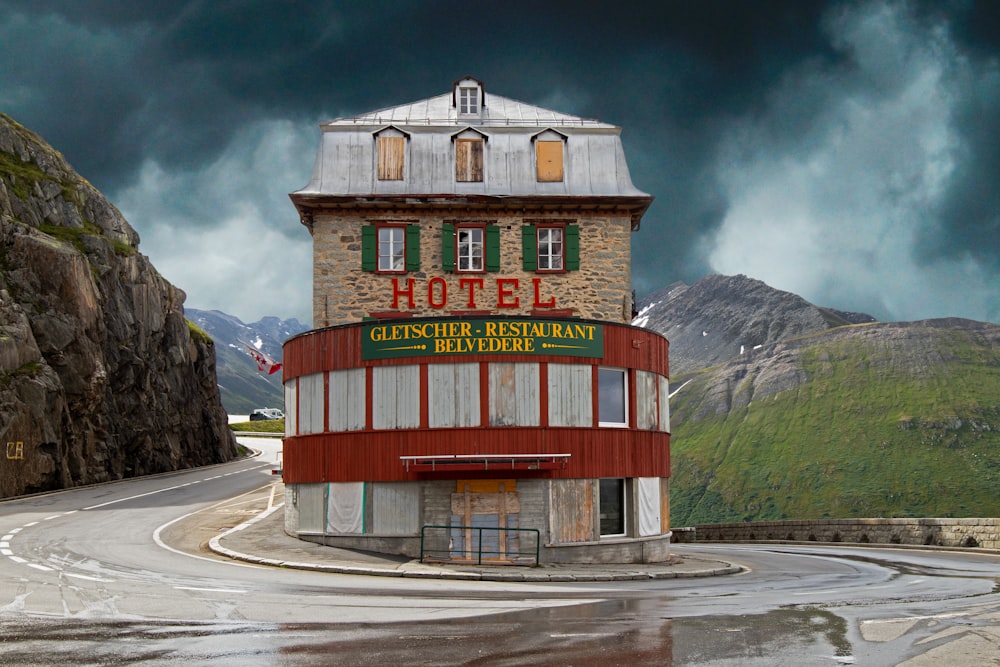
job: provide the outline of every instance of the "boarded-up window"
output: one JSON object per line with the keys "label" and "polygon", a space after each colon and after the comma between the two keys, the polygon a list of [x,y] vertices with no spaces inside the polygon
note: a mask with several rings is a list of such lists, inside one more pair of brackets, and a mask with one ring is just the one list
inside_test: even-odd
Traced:
{"label": "boarded-up window", "polygon": [[297,413],[297,380],[292,380],[284,384],[285,423],[285,436],[290,437],[298,434],[296,417]]}
{"label": "boarded-up window", "polygon": [[364,429],[366,420],[365,381],[365,368],[331,371],[329,380],[330,404],[330,431],[338,432]]}
{"label": "boarded-up window", "polygon": [[557,364],[553,363],[548,365],[548,386],[549,420],[550,426],[576,426],[589,427],[593,426],[592,377],[592,367],[588,365],[566,364]]}
{"label": "boarded-up window", "polygon": [[377,367],[373,369],[372,406],[372,416],[373,428],[380,429],[416,428],[420,426],[419,367],[415,365],[389,367]]}
{"label": "boarded-up window", "polygon": [[656,430],[658,426],[657,374],[641,370],[636,372],[636,426],[641,429]]}
{"label": "boarded-up window", "polygon": [[669,379],[663,376],[659,376],[659,430],[666,432],[670,432],[669,388]]}
{"label": "boarded-up window", "polygon": [[660,494],[661,489],[660,478],[637,478],[638,529],[640,537],[652,536],[661,534],[662,528],[661,510],[662,506]]}
{"label": "boarded-up window", "polygon": [[554,543],[569,543],[594,540],[594,484],[592,480],[580,479],[567,479],[565,480],[553,480],[550,487],[550,512],[551,538]]}
{"label": "boarded-up window", "polygon": [[334,534],[362,534],[366,532],[364,523],[365,513],[365,482],[342,482],[329,484],[326,532]]}
{"label": "boarded-up window", "polygon": [[328,484],[297,484],[295,488],[294,495],[296,508],[298,512],[298,531],[310,533],[322,533],[325,528],[324,524],[325,508],[327,500]]}
{"label": "boarded-up window", "polygon": [[372,525],[371,532],[378,535],[418,535],[420,531],[420,493],[421,485],[417,483],[375,483],[371,485]]}
{"label": "boarded-up window", "polygon": [[304,434],[324,432],[324,376],[321,372],[300,377],[298,390],[299,408],[299,433]]}
{"label": "boarded-up window", "polygon": [[398,136],[378,136],[377,141],[377,174],[378,180],[403,180],[404,137]]}
{"label": "boarded-up window", "polygon": [[457,363],[455,364],[433,364],[428,367],[429,428],[447,427],[468,427],[480,425],[480,384],[478,363]]}
{"label": "boarded-up window", "polygon": [[491,426],[540,426],[539,369],[538,364],[528,363],[491,363],[489,367],[489,406]]}
{"label": "boarded-up window", "polygon": [[483,182],[483,141],[479,139],[457,139],[455,143],[456,147],[456,181],[463,182]]}
{"label": "boarded-up window", "polygon": [[537,181],[542,182],[561,182],[563,178],[563,141],[535,141],[537,169]]}

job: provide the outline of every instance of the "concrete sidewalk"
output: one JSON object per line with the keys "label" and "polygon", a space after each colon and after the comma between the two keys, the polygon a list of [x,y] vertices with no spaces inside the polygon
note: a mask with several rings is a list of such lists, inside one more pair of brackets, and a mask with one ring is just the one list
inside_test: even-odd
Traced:
{"label": "concrete sidewalk", "polygon": [[211,538],[208,545],[211,550],[226,557],[257,564],[331,573],[399,577],[489,581],[560,582],[589,582],[684,578],[714,576],[741,572],[742,568],[727,562],[677,556],[667,563],[645,564],[556,565],[548,564],[533,567],[515,566],[428,564],[402,556],[391,556],[326,546],[296,539],[286,534],[283,529],[283,505],[272,505],[262,495],[263,506],[255,517]]}

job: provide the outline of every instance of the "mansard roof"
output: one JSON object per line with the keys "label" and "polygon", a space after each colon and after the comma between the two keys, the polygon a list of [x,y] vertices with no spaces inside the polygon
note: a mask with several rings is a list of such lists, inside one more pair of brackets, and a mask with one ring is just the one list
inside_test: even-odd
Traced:
{"label": "mansard roof", "polygon": [[[526,202],[624,205],[634,212],[635,225],[653,198],[633,186],[620,139],[621,128],[614,125],[540,107],[491,93],[487,95],[481,81],[470,76],[455,81],[450,91],[433,97],[321,123],[322,138],[312,177],[305,187],[291,195],[299,210],[327,204],[372,202],[425,196],[457,200],[522,200]],[[455,176],[454,135],[472,129],[489,141],[483,153],[482,182],[458,181]],[[391,127],[405,136],[402,180],[379,180],[377,176],[377,133]],[[542,135],[562,138],[564,177],[560,182],[540,182],[536,175],[534,138]],[[466,103],[471,93],[473,104],[463,106],[459,100],[463,87]]]}

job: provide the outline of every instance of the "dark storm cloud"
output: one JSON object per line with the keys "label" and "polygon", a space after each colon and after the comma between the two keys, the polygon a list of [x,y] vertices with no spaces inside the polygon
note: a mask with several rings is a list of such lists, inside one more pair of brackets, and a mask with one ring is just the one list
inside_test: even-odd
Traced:
{"label": "dark storm cloud", "polygon": [[[440,94],[460,75],[475,74],[496,94],[620,125],[633,181],[657,197],[634,240],[633,276],[640,294],[679,279],[691,282],[710,271],[747,273],[826,305],[872,311],[884,319],[958,315],[997,320],[997,232],[1000,108],[997,64],[998,12],[991,3],[746,1],[585,3],[573,2],[213,2],[0,1],[0,108],[45,137],[121,208],[143,235],[143,248],[165,275],[190,293],[190,305],[224,309],[246,318],[272,313],[290,284],[309,285],[309,277],[270,265],[254,272],[232,259],[236,235],[253,264],[263,238],[279,247],[288,265],[307,265],[309,241],[286,197],[307,181],[316,148],[317,122]],[[188,229],[225,246],[193,252],[171,241]],[[204,281],[205,264],[223,268],[234,277]],[[927,274],[894,284],[884,276],[919,269]],[[292,314],[308,319],[308,296],[298,295]],[[242,293],[248,280],[267,298],[249,302]],[[948,290],[965,286],[968,298],[950,299]]]}

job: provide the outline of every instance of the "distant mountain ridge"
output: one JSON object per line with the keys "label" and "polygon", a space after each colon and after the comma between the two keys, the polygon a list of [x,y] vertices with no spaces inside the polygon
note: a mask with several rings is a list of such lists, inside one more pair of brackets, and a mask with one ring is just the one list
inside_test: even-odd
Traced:
{"label": "distant mountain ridge", "polygon": [[775,289],[758,280],[742,275],[732,276],[710,275],[689,286],[679,282],[652,293],[639,302],[639,314],[632,323],[660,332],[670,340],[670,369],[673,374],[709,367],[727,360],[741,353],[789,338],[819,332],[833,327],[875,321],[870,315],[819,307],[794,294]]}
{"label": "distant mountain ridge", "polygon": [[247,415],[254,409],[269,407],[283,408],[284,397],[280,372],[270,375],[259,371],[245,344],[249,344],[279,363],[282,359],[282,346],[285,340],[311,328],[294,318],[284,320],[274,316],[267,316],[256,322],[246,324],[236,317],[217,310],[200,310],[186,307],[184,315],[215,340],[217,377],[222,403],[228,414]]}
{"label": "distant mountain ridge", "polygon": [[691,286],[677,283],[647,297],[635,322],[661,332],[670,339],[672,455],[671,518],[675,526],[736,521],[827,518],[941,516],[1000,516],[1000,343],[1000,325],[953,318],[911,322],[876,322],[870,316],[814,306],[801,298],[743,276],[711,276]]}

